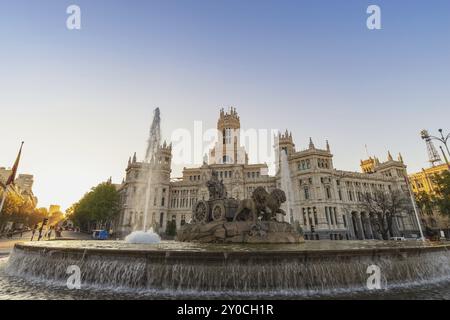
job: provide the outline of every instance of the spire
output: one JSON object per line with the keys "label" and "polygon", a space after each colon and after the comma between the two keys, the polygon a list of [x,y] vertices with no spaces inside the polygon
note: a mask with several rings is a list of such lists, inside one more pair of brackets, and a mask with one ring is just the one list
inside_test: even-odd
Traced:
{"label": "spire", "polygon": [[128,160],[128,166],[132,165],[131,164],[131,155]]}
{"label": "spire", "polygon": [[399,151],[398,157],[398,161],[402,163],[404,162],[402,156],[400,152]]}
{"label": "spire", "polygon": [[327,152],[330,152],[330,147],[329,142],[330,141],[326,140],[326,148]]}
{"label": "spire", "polygon": [[137,162],[136,151],[133,156],[133,158],[132,162],[135,163]]}
{"label": "spire", "polygon": [[393,159],[392,155],[391,154],[389,150],[388,152],[388,156],[387,160],[390,161],[394,160]]}
{"label": "spire", "polygon": [[311,137],[309,139],[309,149],[315,149],[315,147]]}
{"label": "spire", "polygon": [[112,176],[110,176],[107,181],[108,184],[111,184],[112,182]]}

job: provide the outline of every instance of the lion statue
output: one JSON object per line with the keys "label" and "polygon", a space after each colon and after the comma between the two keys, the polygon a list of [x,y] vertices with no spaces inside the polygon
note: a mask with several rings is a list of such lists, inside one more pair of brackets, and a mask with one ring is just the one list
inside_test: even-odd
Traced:
{"label": "lion statue", "polygon": [[254,191],[250,199],[245,199],[240,202],[233,220],[236,221],[247,221],[251,220],[256,222],[260,216],[263,221],[275,220],[277,212],[283,215],[287,215],[280,207],[286,200],[285,192],[280,189],[274,189],[270,194],[262,187],[257,187]]}

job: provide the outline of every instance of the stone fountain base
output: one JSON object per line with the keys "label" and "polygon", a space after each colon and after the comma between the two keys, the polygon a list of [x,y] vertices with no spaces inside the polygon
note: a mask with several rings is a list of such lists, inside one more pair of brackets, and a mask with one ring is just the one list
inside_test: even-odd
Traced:
{"label": "stone fountain base", "polygon": [[286,222],[268,221],[259,221],[255,223],[250,221],[237,221],[233,222],[221,221],[216,222],[186,224],[179,229],[176,240],[186,242],[215,243],[254,243],[275,244],[300,243],[304,241],[303,237],[299,233],[292,225]]}

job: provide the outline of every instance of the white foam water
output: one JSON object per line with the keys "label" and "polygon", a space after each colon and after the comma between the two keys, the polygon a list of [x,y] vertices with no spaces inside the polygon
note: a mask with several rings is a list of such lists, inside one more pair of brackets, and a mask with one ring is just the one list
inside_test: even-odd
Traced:
{"label": "white foam water", "polygon": [[147,231],[135,231],[125,237],[125,242],[133,244],[151,244],[160,243],[161,239],[159,235],[152,230],[154,229],[150,229]]}

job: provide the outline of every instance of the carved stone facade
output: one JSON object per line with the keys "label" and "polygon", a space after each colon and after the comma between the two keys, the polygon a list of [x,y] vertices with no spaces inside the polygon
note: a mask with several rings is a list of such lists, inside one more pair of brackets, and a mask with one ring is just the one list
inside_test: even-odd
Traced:
{"label": "carved stone facade", "polygon": [[[287,131],[277,137],[276,156],[280,160],[280,151],[284,150],[287,154],[293,191],[290,208],[291,212],[283,219],[288,219],[289,215],[303,228],[305,239],[376,239],[381,237],[372,229],[368,213],[361,209],[362,194],[380,189],[400,189],[407,192],[406,169],[402,159],[394,160],[390,154],[385,162],[372,159],[361,163],[363,173],[336,170],[333,165],[333,156],[327,141],[325,149],[316,148],[311,138],[307,148],[300,151],[296,150],[292,135]],[[247,155],[238,138],[233,132],[240,129],[240,119],[235,109],[228,112],[221,111],[218,123],[219,138],[214,149],[210,153],[209,162],[197,168],[184,168],[181,178],[171,180],[171,146],[161,146],[156,164],[138,162],[135,155],[129,162],[126,171],[126,177],[120,189],[122,196],[122,213],[115,227],[120,234],[125,235],[134,230],[141,230],[143,226],[143,209],[134,206],[136,197],[143,197],[139,193],[146,181],[139,180],[139,173],[145,166],[153,165],[157,173],[157,177],[152,184],[147,228],[152,226],[156,232],[164,233],[168,221],[175,221],[178,228],[192,219],[192,207],[198,200],[208,200],[209,194],[206,183],[211,177],[213,170],[218,173],[218,178],[222,180],[229,196],[238,199],[250,198],[256,187],[263,187],[269,192],[282,186],[279,169],[274,176],[268,175],[268,164],[249,164]],[[397,235],[418,234],[415,218],[412,212],[404,212],[401,217],[397,217],[394,222]],[[280,214],[279,221],[284,218]]]}

